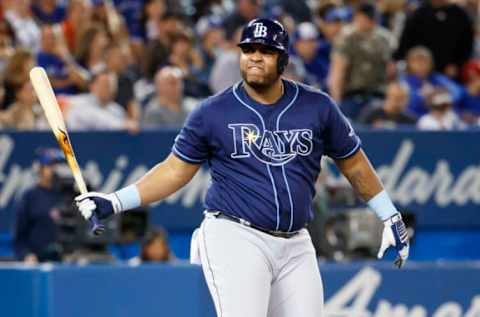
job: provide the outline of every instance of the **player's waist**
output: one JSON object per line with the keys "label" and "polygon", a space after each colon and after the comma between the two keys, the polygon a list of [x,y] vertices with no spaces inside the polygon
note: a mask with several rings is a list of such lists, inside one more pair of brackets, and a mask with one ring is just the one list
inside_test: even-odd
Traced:
{"label": "player's waist", "polygon": [[235,222],[240,224],[260,231],[276,237],[286,238],[290,238],[295,236],[302,230],[291,231],[287,232],[278,230],[271,230],[258,225],[252,223],[246,220],[239,217],[233,216],[221,211],[214,210],[210,210],[206,209],[204,213],[215,217],[215,218],[224,219]]}

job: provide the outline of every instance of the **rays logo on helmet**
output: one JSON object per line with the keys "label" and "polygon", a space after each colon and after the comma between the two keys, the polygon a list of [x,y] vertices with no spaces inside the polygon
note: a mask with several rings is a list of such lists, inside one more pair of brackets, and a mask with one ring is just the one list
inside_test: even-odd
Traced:
{"label": "rays logo on helmet", "polygon": [[261,23],[254,23],[255,27],[254,32],[254,37],[266,37],[267,35],[267,27]]}

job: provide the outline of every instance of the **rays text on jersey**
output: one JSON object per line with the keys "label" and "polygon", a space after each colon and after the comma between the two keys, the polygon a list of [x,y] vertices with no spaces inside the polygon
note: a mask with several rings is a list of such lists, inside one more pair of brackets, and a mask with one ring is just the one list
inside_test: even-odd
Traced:
{"label": "rays text on jersey", "polygon": [[265,129],[262,134],[260,130],[255,124],[247,123],[236,123],[227,125],[232,132],[232,138],[234,145],[234,150],[230,157],[236,159],[247,158],[253,156],[260,161],[269,165],[278,166],[286,164],[298,155],[307,156],[312,152],[313,144],[312,140],[313,136],[312,130],[308,129],[297,129],[270,131]]}

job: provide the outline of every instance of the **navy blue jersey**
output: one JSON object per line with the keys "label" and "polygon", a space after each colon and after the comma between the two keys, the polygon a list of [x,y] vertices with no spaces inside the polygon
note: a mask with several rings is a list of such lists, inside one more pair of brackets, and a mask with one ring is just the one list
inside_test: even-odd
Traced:
{"label": "navy blue jersey", "polygon": [[58,192],[47,189],[37,185],[25,193],[17,209],[16,214],[15,236],[14,243],[15,252],[17,259],[22,260],[28,253],[33,253],[39,257],[45,256],[46,249],[52,244],[57,241],[57,226],[54,219],[59,216],[60,211],[58,208],[62,201],[62,195]]}
{"label": "navy blue jersey", "polygon": [[189,163],[200,164],[205,161],[209,163],[212,178],[205,200],[205,208],[222,211],[228,214],[242,218],[258,226],[272,230],[297,231],[312,219],[312,199],[315,193],[314,186],[320,170],[320,159],[325,154],[335,159],[345,158],[355,153],[360,148],[360,140],[349,123],[329,96],[308,86],[284,80],[284,94],[275,104],[269,105],[260,104],[252,99],[245,90],[242,82],[202,102],[191,114],[175,141],[172,151],[179,158]]}

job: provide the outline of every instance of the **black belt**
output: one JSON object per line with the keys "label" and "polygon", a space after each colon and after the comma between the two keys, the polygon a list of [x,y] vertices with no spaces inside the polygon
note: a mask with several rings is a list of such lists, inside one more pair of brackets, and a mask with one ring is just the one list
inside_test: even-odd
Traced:
{"label": "black belt", "polygon": [[229,220],[238,223],[252,228],[268,234],[276,237],[287,238],[287,239],[292,237],[298,234],[299,232],[300,231],[287,232],[283,231],[271,230],[263,228],[253,224],[248,221],[244,220],[244,219],[229,215],[219,211],[208,210],[204,212],[206,214],[214,216],[216,218]]}

